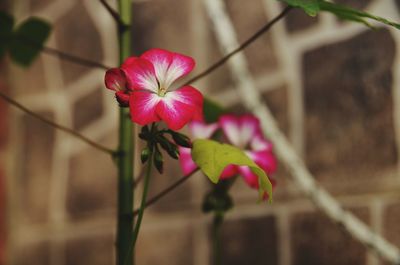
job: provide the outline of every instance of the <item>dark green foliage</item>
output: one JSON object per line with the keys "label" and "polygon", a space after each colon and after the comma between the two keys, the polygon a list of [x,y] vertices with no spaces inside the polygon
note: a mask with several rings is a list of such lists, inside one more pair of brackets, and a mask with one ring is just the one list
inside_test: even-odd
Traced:
{"label": "dark green foliage", "polygon": [[366,12],[351,8],[346,6],[323,0],[278,0],[284,2],[290,6],[303,9],[304,12],[311,16],[316,16],[320,11],[324,11],[329,12],[341,19],[361,23],[366,25],[372,27],[368,20],[369,19],[377,21],[396,28],[400,30],[400,24],[393,22],[381,17],[375,16]]}
{"label": "dark green foliage", "polygon": [[23,66],[29,66],[39,54],[43,47],[43,45],[50,33],[51,27],[48,23],[40,19],[32,17],[20,24],[14,32],[11,44],[10,43],[9,49],[11,57],[15,62]]}
{"label": "dark green foliage", "polygon": [[13,26],[14,26],[14,18],[9,15],[5,13],[0,11],[0,58],[2,58],[3,57],[5,53],[10,39],[11,39]]}
{"label": "dark green foliage", "polygon": [[208,123],[212,123],[218,121],[219,117],[223,114],[225,113],[225,111],[223,107],[211,100],[207,98],[204,98],[203,108],[204,118],[207,124]]}
{"label": "dark green foliage", "polygon": [[22,66],[29,66],[35,59],[43,48],[44,43],[50,34],[51,28],[50,24],[41,19],[33,17],[29,18],[14,28],[14,18],[6,13],[0,11],[0,60],[4,55],[8,51],[13,61]]}

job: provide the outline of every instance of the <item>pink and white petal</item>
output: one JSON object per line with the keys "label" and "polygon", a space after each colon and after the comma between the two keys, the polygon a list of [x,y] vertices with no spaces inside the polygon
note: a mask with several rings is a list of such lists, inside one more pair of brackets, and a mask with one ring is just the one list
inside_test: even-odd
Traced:
{"label": "pink and white petal", "polygon": [[238,170],[240,174],[244,179],[245,181],[251,188],[258,189],[259,185],[258,180],[258,176],[252,172],[248,166],[238,166]]}
{"label": "pink and white petal", "polygon": [[156,94],[147,91],[137,90],[133,91],[130,97],[129,103],[131,118],[132,121],[138,124],[143,126],[153,122],[159,121],[160,119],[156,112],[156,108],[160,101],[160,97]]}
{"label": "pink and white petal", "polygon": [[121,69],[125,72],[126,79],[130,88],[136,90],[149,90],[158,93],[158,85],[154,68],[151,62],[145,59],[134,57],[130,57],[122,64]]}
{"label": "pink and white petal", "polygon": [[168,68],[163,85],[167,88],[176,80],[179,78],[184,76],[191,72],[195,66],[195,62],[193,58],[177,53],[173,53],[172,60]]}
{"label": "pink and white petal", "polygon": [[248,115],[243,115],[239,117],[240,121],[240,138],[241,146],[247,146],[255,135],[260,134],[260,126],[259,121],[255,116],[247,114]]}
{"label": "pink and white petal", "polygon": [[218,123],[215,123],[207,124],[203,122],[197,121],[193,121],[188,125],[192,136],[193,136],[194,139],[207,139],[211,137],[218,128]]}
{"label": "pink and white petal", "polygon": [[277,162],[276,158],[272,152],[267,150],[262,150],[264,151],[249,151],[245,153],[260,167],[269,175],[270,175],[276,172],[277,166]]}
{"label": "pink and white petal", "polygon": [[126,90],[126,79],[124,74],[122,70],[118,68],[113,68],[108,70],[107,69],[105,76],[105,85],[108,89],[116,91]]}
{"label": "pink and white petal", "polygon": [[117,91],[115,94],[117,100],[120,105],[120,106],[124,107],[128,107],[129,105],[129,103],[130,95],[126,93],[123,91]]}
{"label": "pink and white petal", "polygon": [[167,71],[169,67],[171,64],[174,54],[174,53],[161,49],[150,49],[141,55],[140,58],[146,59],[152,63],[154,67],[155,73],[159,82],[163,87],[167,89],[169,87],[165,86],[164,86],[167,75]]}
{"label": "pink and white petal", "polygon": [[226,115],[222,115],[219,119],[219,124],[223,131],[225,136],[230,143],[236,146],[242,147],[239,145],[241,144],[240,135],[240,124],[239,120],[236,116],[228,114]]}
{"label": "pink and white petal", "polygon": [[250,143],[250,148],[255,151],[263,150],[272,151],[273,149],[273,144],[269,141],[264,138],[261,134],[258,135],[254,137],[253,137]]}
{"label": "pink and white petal", "polygon": [[226,179],[228,179],[238,174],[238,166],[234,165],[229,165],[225,167],[225,168],[221,174],[220,178],[221,180]]}
{"label": "pink and white petal", "polygon": [[187,175],[193,172],[197,167],[197,166],[192,159],[191,153],[191,149],[189,148],[179,147],[179,153],[180,153],[179,157],[179,161],[184,175]]}
{"label": "pink and white petal", "polygon": [[169,92],[162,98],[157,106],[157,114],[167,125],[170,129],[174,130],[178,130],[180,129],[189,122],[196,118],[196,114],[201,110],[202,112],[203,100],[203,96],[199,91],[192,87],[188,86],[182,88],[175,91]]}

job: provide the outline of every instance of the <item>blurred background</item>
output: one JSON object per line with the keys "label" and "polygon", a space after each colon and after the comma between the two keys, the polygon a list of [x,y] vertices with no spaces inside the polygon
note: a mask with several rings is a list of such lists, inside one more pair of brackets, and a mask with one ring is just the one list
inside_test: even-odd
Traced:
{"label": "blurred background", "polygon": [[[363,26],[340,21],[327,13],[311,19],[296,9],[269,32],[261,37],[244,51],[253,77],[266,102],[273,112],[281,128],[322,186],[331,192],[343,206],[400,248],[400,169],[399,162],[400,136],[400,31],[383,27],[371,30]],[[0,264],[36,264],[47,265],[113,264],[116,208],[116,167],[107,155],[19,111],[0,100]],[[228,214],[223,231],[223,264],[281,265],[346,264],[386,265],[318,211],[290,181],[284,168],[281,164],[276,176],[278,183],[272,205],[256,203],[257,193],[238,180],[232,191],[236,207]],[[17,66],[7,59],[0,63],[0,88],[29,108],[110,147],[116,147],[118,116],[113,94],[103,86],[104,70],[77,65],[43,53],[28,70]],[[146,211],[137,249],[138,264],[195,265],[210,264],[210,230],[211,216],[203,214],[200,208],[203,196],[210,186],[205,177],[199,174]],[[194,72],[199,72],[222,56],[202,0],[133,0],[133,51],[137,55],[150,48],[158,47],[190,55],[196,59],[197,65]],[[1,0],[0,7],[15,15],[19,22],[32,15],[48,20],[53,26],[53,31],[46,45],[84,58],[117,67],[118,50],[114,22],[98,0]],[[279,12],[282,6],[276,0],[226,0],[226,5],[240,42],[244,40]],[[208,96],[240,113],[245,112],[228,67],[224,66],[194,85]],[[338,2],[368,11],[400,22],[400,0],[338,0]],[[177,163],[171,160],[166,174],[153,176],[150,194],[155,194],[183,175]]]}

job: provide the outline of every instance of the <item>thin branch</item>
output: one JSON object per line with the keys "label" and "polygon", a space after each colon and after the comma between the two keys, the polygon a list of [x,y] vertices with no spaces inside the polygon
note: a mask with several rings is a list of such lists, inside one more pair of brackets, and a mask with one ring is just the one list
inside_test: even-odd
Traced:
{"label": "thin branch", "polygon": [[75,55],[69,54],[51,47],[43,46],[42,48],[42,52],[58,57],[63,60],[69,61],[69,62],[77,64],[88,67],[99,68],[105,70],[112,68],[112,67],[102,64],[102,63],[83,58]]}
{"label": "thin branch", "polygon": [[101,3],[109,13],[118,25],[119,29],[127,29],[130,27],[124,23],[120,16],[106,1],[107,0],[99,0]]}
{"label": "thin branch", "polygon": [[[327,215],[329,219],[340,225],[355,239],[367,247],[368,250],[379,255],[387,261],[393,264],[400,264],[400,250],[394,245],[389,242],[383,237],[374,231],[349,211],[344,209],[337,200],[315,181],[315,178],[308,169],[303,161],[296,152],[285,136],[279,128],[275,119],[265,103],[256,87],[248,67],[245,56],[239,56],[228,63],[231,72],[235,75],[238,89],[243,103],[250,110],[260,119],[263,133],[274,143],[274,149],[280,161],[285,164],[292,178],[299,190],[311,200],[317,208]],[[225,49],[233,46],[237,44],[237,37],[232,23],[226,11],[224,4],[222,0],[205,0],[207,10],[217,32],[216,36],[221,48]]]}
{"label": "thin branch", "polygon": [[[153,197],[146,201],[145,208],[146,208],[152,205],[169,193],[179,186],[185,182],[199,170],[199,168],[197,168],[190,173],[190,174],[184,176],[179,179],[174,183],[159,193]],[[135,216],[139,213],[139,209],[137,209],[133,212],[133,216]]]}
{"label": "thin branch", "polygon": [[211,73],[225,63],[233,56],[244,49],[249,45],[255,41],[257,39],[263,34],[267,32],[272,26],[286,15],[292,8],[293,7],[287,6],[284,10],[273,19],[266,24],[255,33],[246,40],[235,49],[224,56],[216,62],[203,71],[192,78],[188,81],[187,81],[185,85],[188,85],[195,82]]}
{"label": "thin branch", "polygon": [[91,67],[98,68],[105,70],[112,68],[112,67],[103,64],[99,62],[94,61],[74,55],[67,53],[51,47],[45,46],[34,41],[28,38],[24,38],[20,37],[17,40],[22,44],[36,48],[41,49],[42,52],[59,58],[63,60],[64,60],[87,67]]}
{"label": "thin branch", "polygon": [[93,141],[73,130],[64,126],[58,124],[32,111],[27,108],[7,95],[0,91],[0,97],[4,99],[5,101],[19,109],[29,115],[36,118],[41,121],[55,128],[73,136],[85,142],[95,148],[99,150],[109,154],[113,156],[117,154],[116,153],[115,151],[109,148],[97,143]]}

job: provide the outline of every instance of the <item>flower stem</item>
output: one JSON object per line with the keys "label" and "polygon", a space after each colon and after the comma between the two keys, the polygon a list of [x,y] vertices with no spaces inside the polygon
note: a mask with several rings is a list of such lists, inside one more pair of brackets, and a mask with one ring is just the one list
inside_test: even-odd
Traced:
{"label": "flower stem", "polygon": [[[130,244],[133,234],[133,228],[134,224],[133,217],[131,213],[134,207],[133,200],[134,196],[133,183],[133,163],[134,159],[133,154],[134,147],[133,136],[133,125],[129,117],[129,109],[121,107],[120,112],[119,139],[118,175],[118,218],[117,222],[116,263],[118,265],[123,265],[126,259],[126,265],[130,265],[134,264],[134,257]],[[120,49],[120,65],[131,53],[131,36],[129,30],[118,30],[119,43]],[[130,24],[131,18],[131,0],[118,0],[120,16],[124,23]]]}
{"label": "flower stem", "polygon": [[222,264],[221,249],[221,229],[223,222],[224,218],[224,214],[222,213],[215,213],[213,223],[212,230],[213,250],[213,254],[212,252],[213,258],[213,265],[220,265]]}
{"label": "flower stem", "polygon": [[144,184],[142,197],[138,215],[135,228],[133,234],[132,244],[132,248],[134,249],[138,236],[141,224],[146,206],[146,201],[149,187],[151,171],[152,167],[153,157],[153,151],[151,151],[148,161],[145,177],[144,175]]}

